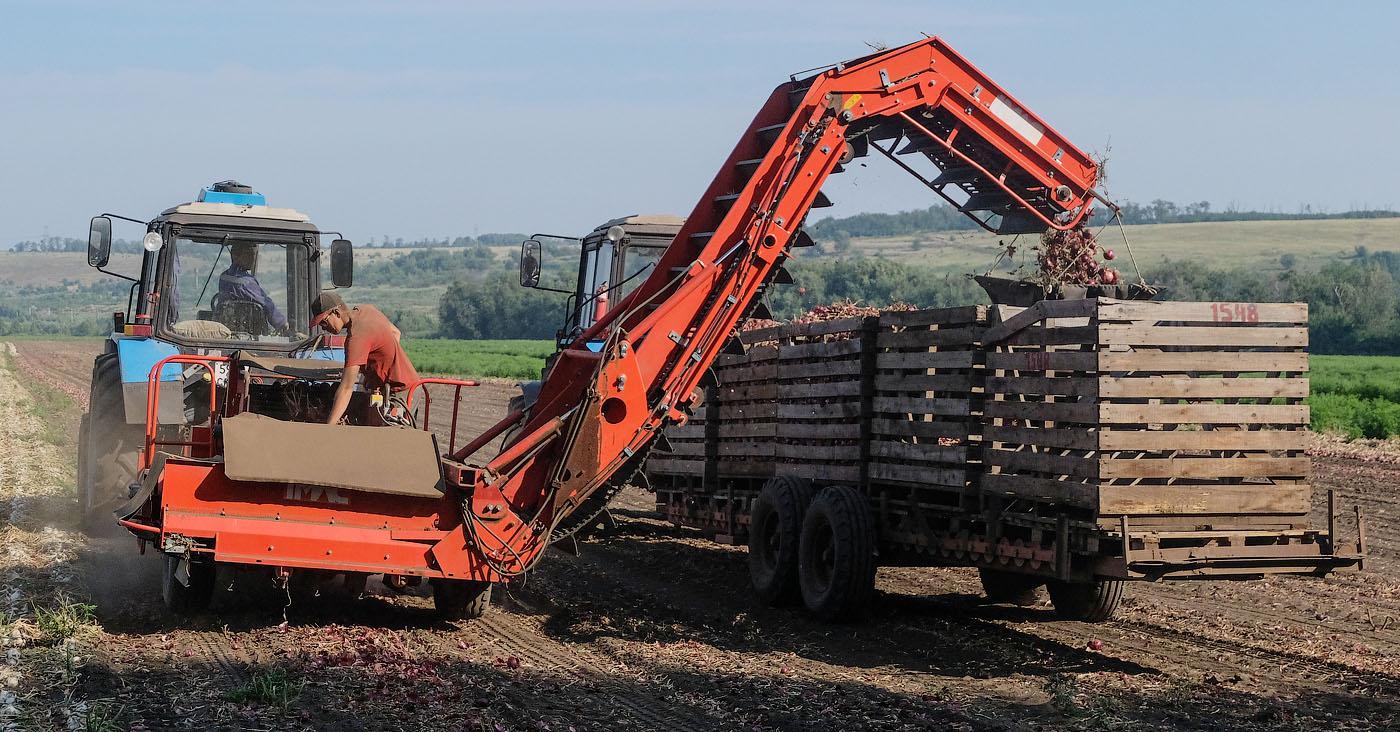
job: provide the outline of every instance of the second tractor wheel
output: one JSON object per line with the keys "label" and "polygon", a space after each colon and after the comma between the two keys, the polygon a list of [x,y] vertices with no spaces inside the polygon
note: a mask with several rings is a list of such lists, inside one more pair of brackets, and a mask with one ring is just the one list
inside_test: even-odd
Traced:
{"label": "second tractor wheel", "polygon": [[492,584],[485,582],[453,580],[434,580],[432,584],[434,605],[439,617],[445,620],[453,621],[479,618],[484,615],[489,605],[492,592]]}
{"label": "second tractor wheel", "polygon": [[215,583],[215,565],[211,562],[191,561],[181,556],[166,555],[162,582],[162,598],[167,608],[176,614],[185,615],[197,613],[207,608],[211,601]]}
{"label": "second tractor wheel", "polygon": [[1033,606],[1040,600],[1040,587],[1045,584],[1045,579],[1031,575],[981,568],[979,574],[984,593],[991,602],[1012,604],[1020,606]]}
{"label": "second tractor wheel", "polygon": [[1048,589],[1056,614],[1063,619],[1090,622],[1103,622],[1112,617],[1121,601],[1125,583],[1121,580],[1104,579],[1087,582],[1065,582],[1053,581],[1048,583]]}
{"label": "second tractor wheel", "polygon": [[804,520],[799,549],[799,583],[804,604],[816,616],[825,620],[845,620],[854,618],[864,611],[873,597],[876,569],[877,535],[866,496],[856,489],[844,486],[832,486],[823,490],[811,504]]}
{"label": "second tractor wheel", "polygon": [[813,497],[813,489],[809,481],[791,476],[778,476],[767,481],[752,507],[749,531],[748,563],[752,587],[757,597],[766,604],[774,605],[797,599],[798,594],[797,565],[803,517]]}

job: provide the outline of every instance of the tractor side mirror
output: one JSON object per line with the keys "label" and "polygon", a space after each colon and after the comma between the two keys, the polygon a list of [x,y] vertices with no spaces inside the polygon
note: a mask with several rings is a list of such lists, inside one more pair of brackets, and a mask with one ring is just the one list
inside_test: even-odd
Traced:
{"label": "tractor side mirror", "polygon": [[105,216],[96,216],[91,219],[89,236],[87,260],[89,265],[98,268],[105,266],[109,262],[112,239],[112,220]]}
{"label": "tractor side mirror", "polygon": [[349,240],[337,239],[331,243],[330,254],[331,279],[333,287],[342,288],[350,288],[353,283],[353,245]]}
{"label": "tractor side mirror", "polygon": [[522,242],[520,262],[520,286],[527,288],[534,288],[539,286],[542,262],[542,246],[540,241],[532,238]]}

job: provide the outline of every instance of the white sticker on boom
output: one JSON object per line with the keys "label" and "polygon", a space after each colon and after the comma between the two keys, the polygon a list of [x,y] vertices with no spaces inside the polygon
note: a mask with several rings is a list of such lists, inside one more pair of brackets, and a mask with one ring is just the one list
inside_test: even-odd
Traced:
{"label": "white sticker on boom", "polygon": [[1014,105],[1005,101],[1000,97],[996,97],[989,106],[989,111],[1034,145],[1038,145],[1044,135],[1044,128],[1027,117],[1024,112]]}

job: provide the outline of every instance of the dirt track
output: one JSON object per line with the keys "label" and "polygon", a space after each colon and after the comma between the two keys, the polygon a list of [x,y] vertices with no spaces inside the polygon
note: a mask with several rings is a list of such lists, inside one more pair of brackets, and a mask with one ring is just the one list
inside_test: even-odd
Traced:
{"label": "dirt track", "polygon": [[[761,608],[748,598],[743,551],[718,546],[656,520],[646,493],[624,493],[617,532],[586,545],[582,558],[554,554],[523,586],[501,593],[486,619],[454,626],[433,621],[427,598],[381,594],[355,601],[331,596],[292,602],[283,625],[283,598],[256,577],[223,577],[215,611],[190,621],[170,616],[159,607],[157,561],[137,556],[128,539],[33,557],[26,577],[58,576],[97,604],[97,627],[79,637],[83,656],[68,684],[52,683],[54,649],[29,641],[18,654],[20,723],[63,728],[65,709],[94,708],[137,729],[878,729],[1383,729],[1400,727],[1400,531],[1394,526],[1400,461],[1362,450],[1349,457],[1317,457],[1315,468],[1318,500],[1332,487],[1342,507],[1360,503],[1367,516],[1373,558],[1366,573],[1234,583],[1135,584],[1119,621],[1097,626],[1054,620],[1047,608],[1016,609],[981,605],[975,574],[966,570],[882,569],[880,603],[863,625],[831,626],[811,622],[796,610]],[[32,458],[0,464],[2,490],[32,508],[5,531],[0,553],[72,542],[71,466],[62,452],[35,443],[35,425],[7,412],[0,427],[0,451]],[[82,343],[20,341],[14,369],[84,397],[90,355]],[[228,693],[268,674],[280,668],[305,688],[287,705],[229,700]],[[509,388],[498,386],[474,391],[470,432],[502,414]],[[28,404],[19,381],[0,373],[0,404]],[[30,580],[34,603],[51,602],[53,587]]]}

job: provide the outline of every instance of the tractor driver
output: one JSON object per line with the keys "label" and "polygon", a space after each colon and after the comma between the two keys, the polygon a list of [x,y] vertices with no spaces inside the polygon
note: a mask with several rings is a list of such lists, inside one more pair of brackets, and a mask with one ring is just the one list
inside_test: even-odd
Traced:
{"label": "tractor driver", "polygon": [[251,242],[236,242],[229,246],[231,265],[220,274],[217,298],[218,303],[243,302],[255,303],[261,307],[268,326],[277,331],[282,331],[287,325],[287,318],[277,307],[275,302],[258,281],[254,273],[256,267],[258,250],[257,245]]}
{"label": "tractor driver", "polygon": [[350,309],[338,294],[323,291],[312,303],[312,328],[320,325],[333,335],[346,331],[345,362],[340,384],[335,394],[327,424],[337,424],[343,419],[362,368],[366,390],[372,393],[386,388],[392,393],[406,391],[420,379],[400,343],[400,332],[377,307],[363,304]]}

